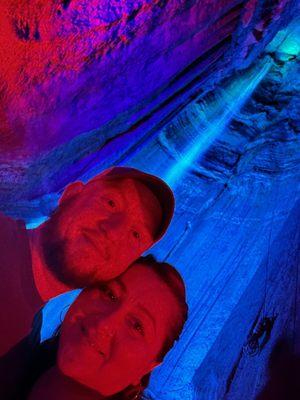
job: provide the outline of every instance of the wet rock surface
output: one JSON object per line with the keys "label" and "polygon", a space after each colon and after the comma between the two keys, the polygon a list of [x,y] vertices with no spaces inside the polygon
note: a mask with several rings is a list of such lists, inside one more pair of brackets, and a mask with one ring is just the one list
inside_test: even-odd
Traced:
{"label": "wet rock surface", "polygon": [[[189,302],[191,307],[189,320],[182,338],[164,364],[153,376],[148,394],[150,399],[255,399],[262,390],[267,381],[269,358],[278,340],[283,337],[292,343],[294,350],[299,351],[299,273],[300,236],[299,215],[299,163],[299,82],[298,76],[299,59],[294,58],[282,63],[275,62],[242,110],[233,116],[230,122],[208,147],[201,151],[182,176],[178,170],[178,179],[172,181],[177,199],[176,215],[167,236],[153,251],[157,256],[177,266],[187,282]],[[128,163],[168,177],[168,171],[185,156],[191,142],[195,146],[200,136],[207,133],[207,119],[216,117],[218,93],[197,100],[183,110],[139,153],[128,159]],[[273,321],[269,332],[262,332],[254,348],[249,347],[249,340],[265,320]]]}
{"label": "wet rock surface", "polygon": [[[63,189],[71,180],[86,180],[112,164],[131,165],[165,178],[173,187],[177,201],[175,217],[167,234],[153,250],[157,257],[174,264],[181,272],[187,284],[190,317],[181,340],[160,368],[153,375],[147,396],[155,399],[254,400],[266,382],[268,359],[277,340],[282,336],[292,340],[295,349],[300,350],[299,289],[299,156],[300,152],[299,127],[299,55],[279,48],[267,50],[256,59],[283,20],[289,17],[294,2],[223,2],[222,11],[211,0],[192,18],[198,2],[128,2],[128,8],[118,2],[102,2],[104,9],[95,8],[96,2],[70,1],[48,3],[35,0],[36,11],[43,7],[44,18],[36,21],[34,13],[23,12],[29,2],[8,2],[9,7],[0,6],[12,25],[11,38],[18,63],[7,60],[7,67],[0,69],[2,101],[0,114],[2,147],[0,158],[0,210],[29,223],[37,223],[51,214]],[[273,321],[271,328],[257,339],[258,348],[249,345],[265,318]],[[89,39],[90,31],[97,39],[97,50]],[[169,32],[171,19],[178,37]],[[215,15],[209,24],[205,24],[208,13]],[[71,47],[80,40],[87,47]],[[84,7],[89,10],[88,18],[81,15]],[[140,48],[148,48],[146,59]]]}
{"label": "wet rock surface", "polygon": [[[137,124],[143,124],[143,132],[152,128],[149,119],[154,119],[156,123],[189,101],[191,96],[210,88],[234,70],[248,66],[281,27],[285,25],[294,9],[296,2],[283,0],[270,3],[264,12],[265,0],[255,1],[224,0],[188,1],[171,0],[167,1],[88,1],[11,0],[0,3],[1,22],[0,27],[0,126],[1,130],[0,139],[1,157],[5,160],[26,160],[26,166],[41,155],[67,144],[63,152],[68,152],[68,143],[73,139],[81,136],[83,144],[86,136],[98,138],[92,150],[94,154],[108,140],[136,129]],[[91,150],[88,145],[81,157],[88,156]],[[255,38],[253,32],[259,30],[261,34]],[[141,137],[143,133],[137,131],[136,136]]]}

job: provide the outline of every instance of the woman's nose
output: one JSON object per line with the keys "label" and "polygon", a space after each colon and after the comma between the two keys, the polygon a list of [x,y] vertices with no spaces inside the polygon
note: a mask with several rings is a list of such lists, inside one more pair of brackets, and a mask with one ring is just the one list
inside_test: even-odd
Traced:
{"label": "woman's nose", "polygon": [[120,307],[115,307],[105,314],[102,314],[98,316],[95,326],[96,330],[96,333],[101,351],[107,356],[109,356],[112,350],[116,336],[121,326],[123,318],[123,313]]}
{"label": "woman's nose", "polygon": [[115,331],[114,327],[109,324],[105,323],[101,324],[98,324],[97,329],[97,334],[100,339],[106,339],[107,342],[111,340],[114,337]]}
{"label": "woman's nose", "polygon": [[122,312],[120,309],[121,307],[117,305],[112,304],[112,305],[113,306],[106,310],[106,312],[99,315],[98,315],[96,323],[96,328],[99,333],[103,332],[105,334],[109,336],[111,336],[114,334],[121,322],[122,316]]}

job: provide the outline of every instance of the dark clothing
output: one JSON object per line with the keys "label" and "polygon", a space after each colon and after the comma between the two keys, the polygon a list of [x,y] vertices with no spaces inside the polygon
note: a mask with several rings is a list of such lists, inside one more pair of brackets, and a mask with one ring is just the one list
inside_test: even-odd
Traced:
{"label": "dark clothing", "polygon": [[[56,335],[40,344],[40,330],[41,330],[43,314],[41,310],[35,317],[31,334],[24,339],[0,360],[0,399],[11,400],[27,400],[32,389],[42,375],[55,365],[58,348],[59,338],[59,328]],[[66,383],[68,395],[62,400],[99,400],[103,398],[96,392],[66,377]],[[127,388],[126,390],[110,397],[106,400],[126,400],[136,398],[136,400],[141,400],[142,396],[135,397],[136,390]],[[148,385],[150,374],[143,378],[143,384],[145,388]]]}
{"label": "dark clothing", "polygon": [[23,222],[13,220],[0,213],[0,328],[0,398],[7,400],[15,398],[13,393],[16,389],[22,380],[23,373],[28,367],[28,362],[31,352],[32,347],[30,342],[33,338],[28,336],[34,315],[42,305],[43,303],[36,289],[32,272],[31,255],[28,236]]}
{"label": "dark clothing", "polygon": [[[23,369],[23,374],[17,377],[19,383],[17,387],[10,385],[10,389],[7,397],[3,397],[7,400],[26,400],[35,384],[44,373],[55,365],[58,346],[59,336],[54,337],[36,346],[31,342],[29,340],[26,345],[31,347],[31,353],[25,352],[26,358],[27,368]],[[68,395],[62,400],[99,400],[103,398],[96,393],[96,392],[66,377],[65,378],[65,388],[66,386]],[[22,363],[21,368],[26,363]]]}
{"label": "dark clothing", "polygon": [[29,383],[28,378],[30,375],[29,371],[32,366],[32,346],[30,342],[30,338],[26,337],[15,346],[0,359],[0,399],[11,400],[19,400],[26,399],[25,389],[28,387]]}
{"label": "dark clothing", "polygon": [[[57,335],[41,343],[40,342],[40,333],[43,320],[43,314],[41,309],[35,316],[31,333],[2,357],[0,359],[0,400],[27,400],[32,389],[41,376],[56,364],[56,357],[58,348],[59,336]],[[98,400],[101,398],[97,393],[66,377],[66,384],[68,388],[68,397],[63,400]]]}
{"label": "dark clothing", "polygon": [[0,303],[1,307],[0,312],[0,357],[2,356],[29,334],[31,325],[34,315],[42,305],[43,303],[35,287],[31,263],[31,255],[28,236],[23,222],[14,220],[0,213]]}
{"label": "dark clothing", "polygon": [[[58,336],[50,339],[40,345],[40,333],[43,315],[41,311],[37,312],[42,306],[43,302],[37,291],[34,281],[30,248],[28,235],[24,223],[20,221],[16,221],[0,213],[0,328],[0,400],[26,400],[33,386],[42,374],[55,365],[58,342]],[[71,398],[75,400],[80,398],[99,399],[99,395],[83,387],[75,382],[71,381]],[[36,314],[32,332],[31,327],[35,314]]]}
{"label": "dark clothing", "polygon": [[[36,357],[35,355],[40,343],[40,331],[42,323],[42,310],[35,315],[31,334],[22,339],[19,343],[12,348],[4,355],[0,359],[0,399],[11,400],[16,400],[27,399],[25,394],[28,387],[29,388],[31,383],[30,379],[35,379],[34,373],[31,371],[35,364],[34,361]],[[55,358],[56,352],[53,352]]]}

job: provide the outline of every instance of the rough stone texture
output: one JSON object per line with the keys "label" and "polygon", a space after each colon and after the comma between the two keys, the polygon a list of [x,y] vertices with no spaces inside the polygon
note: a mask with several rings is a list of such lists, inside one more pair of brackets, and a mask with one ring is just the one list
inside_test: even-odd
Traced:
{"label": "rough stone texture", "polygon": [[[195,1],[163,0],[115,1],[82,0],[63,1],[59,0],[7,0],[0,3],[0,100],[1,156],[4,161],[27,159],[25,166],[20,161],[19,168],[24,168],[42,154],[69,142],[73,138],[81,136],[81,158],[100,149],[107,140],[143,125],[143,132],[152,126],[147,121],[152,118],[156,123],[180,105],[187,102],[192,94],[208,88],[235,69],[247,66],[263,49],[265,45],[288,19],[295,8],[296,0],[279,0],[272,2],[265,0],[211,0]],[[85,148],[86,134],[94,140],[94,146]]]}
{"label": "rough stone texture", "polygon": [[[289,16],[294,2],[247,1],[243,2],[199,2],[128,2],[128,10],[118,2],[102,3],[106,11],[100,10],[102,28],[94,14],[96,2],[86,2],[90,23],[80,12],[84,1],[45,2],[41,0],[29,3],[36,5],[36,13],[24,12],[29,2],[15,0],[0,4],[3,32],[10,32],[0,51],[10,55],[1,70],[3,144],[0,167],[0,207],[4,212],[31,222],[36,218],[48,216],[55,206],[59,193],[67,183],[79,178],[85,180],[112,163],[135,166],[168,179],[174,167],[177,174],[171,181],[177,200],[175,218],[166,236],[153,251],[158,257],[175,264],[182,273],[187,284],[190,317],[182,338],[161,368],[153,374],[147,397],[162,400],[187,400],[254,399],[265,383],[267,359],[276,340],[282,335],[291,339],[296,349],[300,351],[299,288],[299,119],[299,55],[275,48],[256,58],[278,28]],[[246,352],[248,335],[254,332],[262,317],[276,317],[271,332],[260,352],[251,356]],[[200,144],[199,150],[186,166],[182,161],[190,149]],[[74,50],[72,38],[85,43]],[[98,44],[88,41],[91,33]],[[79,63],[78,54],[82,51],[83,57]],[[244,69],[255,59],[254,65]]]}
{"label": "rough stone texture", "polygon": [[[149,399],[172,400],[183,399],[216,400],[225,399],[236,400],[242,398],[254,400],[266,382],[268,358],[274,345],[279,338],[284,337],[293,342],[294,348],[300,351],[299,305],[300,231],[299,221],[300,195],[299,86],[299,58],[289,55],[284,60],[275,57],[275,62],[242,111],[233,117],[227,129],[220,132],[208,149],[201,151],[193,164],[173,182],[177,200],[176,215],[167,236],[154,250],[155,255],[176,265],[182,273],[187,283],[190,308],[190,317],[182,338],[164,364],[153,376],[148,394]],[[138,166],[167,178],[170,168],[182,158],[189,143],[203,133],[204,111],[207,119],[215,117],[215,103],[218,93],[198,99],[183,110],[161,131],[159,135],[133,156],[127,155],[126,164]],[[261,350],[251,356],[246,352],[248,335],[254,333],[263,317],[275,318],[274,325]]]}
{"label": "rough stone texture", "polygon": [[[182,108],[200,93],[205,93],[237,69],[246,68],[261,52],[280,27],[285,24],[296,9],[297,1],[278,1],[269,3],[265,0],[256,1],[210,0],[205,2],[185,1],[98,2],[92,1],[51,2],[46,0],[22,1],[12,0],[0,3],[0,79],[0,198],[1,208],[28,221],[48,215],[57,196],[70,181],[87,178],[138,147],[140,142],[153,135]],[[261,34],[253,38],[254,26],[259,26]]]}

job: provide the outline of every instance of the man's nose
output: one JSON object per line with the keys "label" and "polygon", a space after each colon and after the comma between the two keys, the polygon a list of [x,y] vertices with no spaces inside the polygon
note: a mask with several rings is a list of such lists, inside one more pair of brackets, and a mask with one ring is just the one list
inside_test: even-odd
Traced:
{"label": "man's nose", "polygon": [[108,238],[112,240],[116,239],[117,240],[124,232],[127,225],[127,218],[125,214],[120,212],[111,215],[106,219],[100,222],[101,229],[104,230]]}

